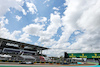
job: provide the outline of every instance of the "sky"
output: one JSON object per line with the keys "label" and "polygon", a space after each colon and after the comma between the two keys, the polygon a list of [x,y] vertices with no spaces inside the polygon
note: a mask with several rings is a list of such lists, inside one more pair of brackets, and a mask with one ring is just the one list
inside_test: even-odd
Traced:
{"label": "sky", "polygon": [[36,45],[51,48],[48,50],[46,50],[42,52],[48,56],[63,56],[64,54],[64,52],[73,53],[83,53],[100,52],[100,48],[99,50],[100,44],[100,4],[100,0],[0,0],[0,37],[13,40],[27,43]]}

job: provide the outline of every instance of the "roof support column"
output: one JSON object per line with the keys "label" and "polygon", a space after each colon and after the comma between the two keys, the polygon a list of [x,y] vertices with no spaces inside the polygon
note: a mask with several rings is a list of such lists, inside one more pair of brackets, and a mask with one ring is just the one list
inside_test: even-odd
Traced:
{"label": "roof support column", "polygon": [[8,42],[2,41],[1,43],[1,47],[5,47],[7,43]]}
{"label": "roof support column", "polygon": [[2,49],[1,45],[3,41],[0,40],[0,53],[2,53]]}
{"label": "roof support column", "polygon": [[42,50],[40,50],[40,54],[42,55]]}
{"label": "roof support column", "polygon": [[2,41],[1,44],[0,48],[1,47],[3,49],[0,51],[4,53],[4,49],[7,43],[6,41]]}
{"label": "roof support column", "polygon": [[36,55],[39,55],[40,54],[40,50],[38,48],[37,51]]}
{"label": "roof support column", "polygon": [[2,42],[0,39],[0,47],[2,43]]}
{"label": "roof support column", "polygon": [[100,59],[98,57],[98,62],[100,66]]}

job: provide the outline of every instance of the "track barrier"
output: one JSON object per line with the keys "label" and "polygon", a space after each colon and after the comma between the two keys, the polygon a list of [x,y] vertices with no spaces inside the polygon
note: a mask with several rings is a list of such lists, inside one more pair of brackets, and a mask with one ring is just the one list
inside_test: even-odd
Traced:
{"label": "track barrier", "polygon": [[[34,62],[34,64],[48,64],[52,65],[53,64],[57,64],[57,65],[62,63],[58,62]],[[0,62],[24,62],[22,61],[18,61],[6,60],[0,60]]]}
{"label": "track barrier", "polygon": [[0,62],[21,62],[23,61],[18,61],[6,60],[0,60]]}

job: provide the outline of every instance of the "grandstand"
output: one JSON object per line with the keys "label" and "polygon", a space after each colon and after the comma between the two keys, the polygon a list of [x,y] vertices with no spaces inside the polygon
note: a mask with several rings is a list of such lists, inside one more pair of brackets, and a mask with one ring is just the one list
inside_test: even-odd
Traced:
{"label": "grandstand", "polygon": [[33,62],[38,60],[38,61],[40,60],[34,57],[37,57],[41,55],[43,55],[42,52],[43,50],[50,49],[45,47],[29,44],[20,42],[12,40],[1,38],[0,39],[0,60],[5,61],[9,61],[14,62],[12,61],[20,62],[18,61],[23,62],[30,62],[28,61]]}

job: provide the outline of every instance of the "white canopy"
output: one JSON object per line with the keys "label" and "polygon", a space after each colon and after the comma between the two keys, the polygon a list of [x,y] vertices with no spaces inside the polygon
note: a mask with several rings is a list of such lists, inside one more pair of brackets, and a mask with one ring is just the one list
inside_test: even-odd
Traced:
{"label": "white canopy", "polygon": [[4,55],[0,54],[0,57],[12,57],[9,55],[4,54],[6,55]]}
{"label": "white canopy", "polygon": [[77,60],[82,60],[82,58],[71,58]]}
{"label": "white canopy", "polygon": [[24,55],[19,55],[23,58],[28,59],[36,59],[32,56]]}

